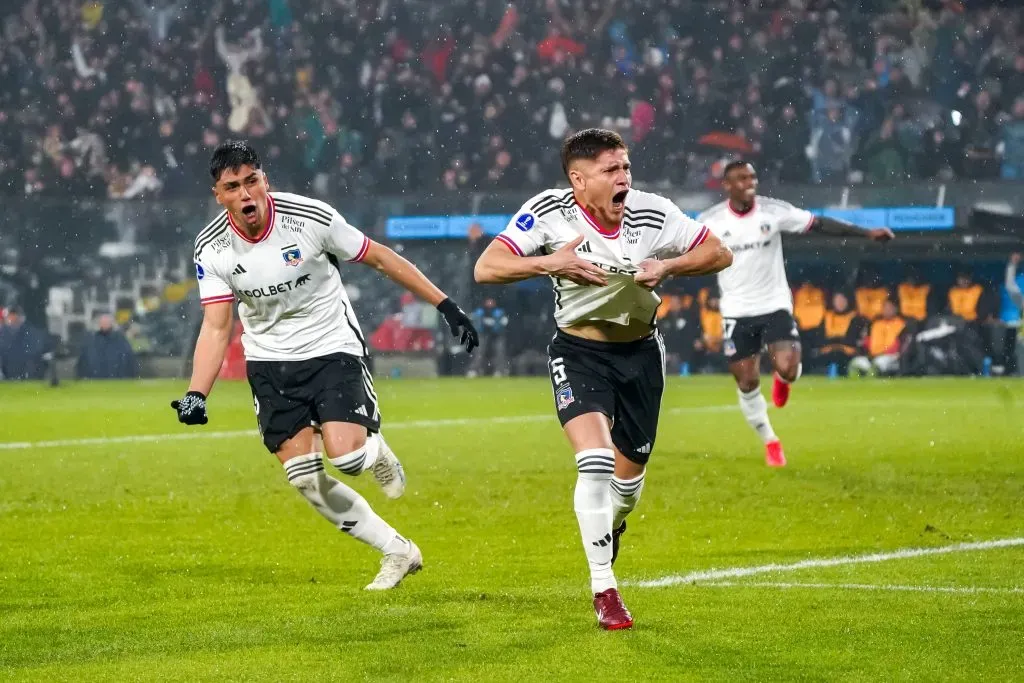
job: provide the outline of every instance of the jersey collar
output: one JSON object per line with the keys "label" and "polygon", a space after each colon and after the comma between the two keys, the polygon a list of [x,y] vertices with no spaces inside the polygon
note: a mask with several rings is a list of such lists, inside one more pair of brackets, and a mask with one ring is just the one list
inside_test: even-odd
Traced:
{"label": "jersey collar", "polygon": [[619,236],[621,229],[621,224],[611,231],[606,230],[600,226],[597,221],[574,197],[574,201],[587,222],[603,237],[610,239],[614,239]]}
{"label": "jersey collar", "polygon": [[747,211],[742,213],[738,212],[733,208],[730,200],[726,199],[726,204],[729,211],[735,216],[739,218],[744,218],[750,215],[755,211],[756,207],[756,197],[752,202],[750,207]]}
{"label": "jersey collar", "polygon": [[251,244],[255,244],[263,241],[269,236],[272,231],[276,216],[276,210],[273,198],[268,193],[267,197],[268,201],[268,216],[266,224],[263,231],[255,238],[250,237],[244,230],[240,229],[236,226],[230,213],[227,213],[229,223],[234,232],[242,239]]}

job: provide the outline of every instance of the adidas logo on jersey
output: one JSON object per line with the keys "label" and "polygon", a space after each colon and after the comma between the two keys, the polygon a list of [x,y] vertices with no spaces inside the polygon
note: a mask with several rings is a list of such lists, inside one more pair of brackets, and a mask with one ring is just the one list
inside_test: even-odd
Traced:
{"label": "adidas logo on jersey", "polygon": [[591,245],[589,241],[586,241],[576,250],[581,253],[593,253]]}
{"label": "adidas logo on jersey", "polygon": [[232,271],[233,275],[238,275],[243,274],[247,272],[241,264],[237,264],[234,270]]}

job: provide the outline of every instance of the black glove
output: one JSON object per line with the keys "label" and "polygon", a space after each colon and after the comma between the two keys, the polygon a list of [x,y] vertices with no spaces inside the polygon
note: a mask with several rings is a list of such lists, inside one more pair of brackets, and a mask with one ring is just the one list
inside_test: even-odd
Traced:
{"label": "black glove", "polygon": [[479,335],[471,320],[451,298],[447,298],[437,306],[437,310],[444,316],[445,320],[454,336],[460,338],[460,343],[466,347],[467,353],[471,353],[479,344]]}
{"label": "black glove", "polygon": [[175,400],[170,403],[171,407],[177,411],[179,422],[189,425],[198,425],[207,424],[208,420],[206,408],[206,397],[202,393],[195,391],[188,391],[181,400]]}

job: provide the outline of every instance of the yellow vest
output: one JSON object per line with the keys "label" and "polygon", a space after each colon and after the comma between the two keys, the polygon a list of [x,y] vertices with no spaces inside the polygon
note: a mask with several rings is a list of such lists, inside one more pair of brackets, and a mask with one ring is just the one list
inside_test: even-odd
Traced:
{"label": "yellow vest", "polygon": [[948,295],[950,311],[955,315],[960,317],[965,320],[971,322],[977,320],[978,314],[978,303],[983,292],[983,287],[978,284],[974,284],[967,287],[955,287],[951,288]]}
{"label": "yellow vest", "polygon": [[897,340],[905,328],[905,323],[903,319],[897,317],[889,320],[883,319],[879,319],[872,323],[869,340],[869,353],[873,357],[888,353],[890,349]]}
{"label": "yellow vest", "polygon": [[924,320],[928,314],[927,308],[928,298],[930,291],[930,285],[925,284],[919,285],[901,284],[898,289],[899,302],[900,312],[902,316],[920,321]]}

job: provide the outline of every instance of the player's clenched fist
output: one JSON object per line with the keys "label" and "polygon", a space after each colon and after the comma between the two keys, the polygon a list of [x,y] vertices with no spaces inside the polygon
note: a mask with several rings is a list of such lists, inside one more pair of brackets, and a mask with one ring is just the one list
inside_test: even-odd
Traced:
{"label": "player's clenched fist", "polygon": [[579,285],[587,285],[606,286],[607,280],[604,271],[597,266],[577,256],[575,250],[584,240],[584,236],[580,236],[546,257],[546,270],[548,275],[567,279]]}
{"label": "player's clenched fist", "polygon": [[188,391],[181,400],[173,400],[170,405],[173,409],[177,411],[179,422],[190,425],[197,425],[206,424],[208,421],[206,406],[206,398],[202,393],[195,391]]}

